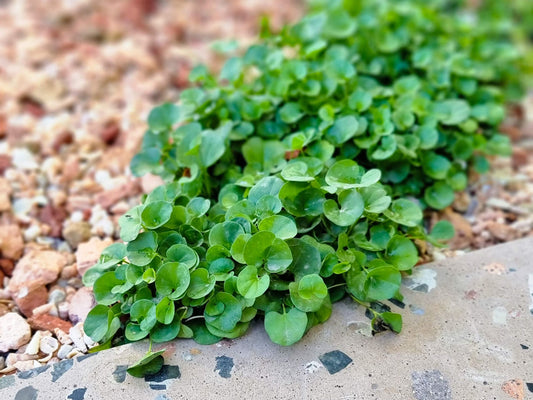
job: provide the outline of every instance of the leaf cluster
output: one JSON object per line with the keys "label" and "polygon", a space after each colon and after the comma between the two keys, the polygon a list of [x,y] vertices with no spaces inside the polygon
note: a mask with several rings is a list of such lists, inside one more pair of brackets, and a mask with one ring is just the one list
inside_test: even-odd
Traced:
{"label": "leaf cluster", "polygon": [[[348,295],[370,309],[374,330],[401,331],[401,316],[391,312],[384,302],[390,299],[401,300],[400,287],[402,273],[409,273],[419,260],[415,239],[428,241],[438,246],[454,235],[452,226],[440,221],[429,234],[422,228],[423,208],[441,209],[452,203],[455,192],[466,188],[468,168],[473,165],[480,172],[488,168],[486,156],[509,153],[509,141],[496,129],[504,116],[505,89],[513,82],[508,69],[517,55],[505,42],[492,41],[473,24],[456,14],[442,14],[442,2],[362,0],[358,2],[312,1],[311,12],[299,22],[273,35],[265,25],[261,42],[248,48],[242,56],[229,58],[217,76],[201,66],[191,71],[190,80],[195,86],[182,92],[179,105],[164,104],[151,111],[141,151],[132,160],[131,169],[137,176],[149,172],[162,176],[168,184],[158,187],[119,220],[123,242],[110,246],[83,278],[86,285],[93,287],[98,304],[88,315],[84,330],[103,346],[146,338],[161,343],[181,336],[206,344],[243,335],[256,317],[262,316],[266,331],[273,342],[286,346],[299,341],[310,328],[329,319],[332,303]],[[157,369],[161,355],[151,352],[134,370]]]}

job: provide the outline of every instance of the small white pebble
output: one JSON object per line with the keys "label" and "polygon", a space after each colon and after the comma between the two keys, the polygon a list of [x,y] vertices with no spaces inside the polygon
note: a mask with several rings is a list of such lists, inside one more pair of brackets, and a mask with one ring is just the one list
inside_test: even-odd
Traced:
{"label": "small white pebble", "polygon": [[37,307],[33,310],[33,314],[36,315],[48,314],[52,309],[53,308],[55,307],[54,304],[48,303]]}
{"label": "small white pebble", "polygon": [[26,348],[25,353],[26,354],[30,355],[34,355],[38,354],[39,351],[42,334],[42,332],[41,331],[37,331],[33,336]]}
{"label": "small white pebble", "polygon": [[58,341],[56,338],[52,337],[43,337],[41,340],[40,345],[40,349],[43,353],[48,354],[52,354],[58,349],[59,345]]}
{"label": "small white pebble", "polygon": [[73,346],[72,346],[68,344],[63,344],[60,348],[57,354],[57,356],[59,359],[63,359],[67,358],[68,354],[74,349]]}
{"label": "small white pebble", "polygon": [[28,241],[33,241],[41,234],[41,230],[40,226],[36,224],[32,224],[26,229],[25,229],[23,233],[25,241],[30,242]]}
{"label": "small white pebble", "polygon": [[88,348],[91,348],[95,346],[96,344],[88,335],[84,333],[84,336],[83,336],[85,344],[86,344]]}
{"label": "small white pebble", "polygon": [[70,337],[72,340],[76,348],[83,352],[87,352],[87,348],[85,342],[83,338],[83,331],[82,331],[80,323],[78,323],[78,324],[72,327],[69,332]]}
{"label": "small white pebble", "polygon": [[59,317],[62,319],[68,319],[68,315],[69,305],[67,302],[62,302],[57,305],[57,306]]}
{"label": "small white pebble", "polygon": [[20,170],[34,170],[38,168],[39,164],[35,160],[34,155],[26,148],[15,148],[12,152],[12,163],[14,167]]}
{"label": "small white pebble", "polygon": [[79,211],[74,211],[70,216],[70,221],[75,222],[81,222],[85,219],[84,218],[83,212]]}

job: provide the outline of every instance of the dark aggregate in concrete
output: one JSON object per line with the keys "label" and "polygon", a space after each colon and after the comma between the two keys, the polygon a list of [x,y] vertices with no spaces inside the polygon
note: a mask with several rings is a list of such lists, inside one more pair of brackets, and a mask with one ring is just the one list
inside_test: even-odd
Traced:
{"label": "dark aggregate in concrete", "polygon": [[84,400],[86,391],[87,391],[87,388],[83,387],[85,388],[79,388],[74,390],[67,398],[67,399],[76,400]]}
{"label": "dark aggregate in concrete", "polygon": [[342,370],[348,366],[353,360],[348,356],[344,353],[338,350],[336,350],[320,355],[319,359],[328,371],[330,374],[334,374]]}
{"label": "dark aggregate in concrete", "polygon": [[14,400],[35,400],[37,399],[38,391],[32,386],[27,386],[18,391],[16,395],[15,396]]}
{"label": "dark aggregate in concrete", "polygon": [[159,383],[169,379],[181,378],[181,373],[178,365],[164,365],[159,372],[155,374],[145,376],[144,378],[146,382],[155,382]]}
{"label": "dark aggregate in concrete", "polygon": [[231,371],[234,366],[234,363],[232,358],[222,355],[224,356],[220,356],[216,357],[216,365],[214,371],[218,371],[220,376],[224,378],[230,378],[231,376]]}

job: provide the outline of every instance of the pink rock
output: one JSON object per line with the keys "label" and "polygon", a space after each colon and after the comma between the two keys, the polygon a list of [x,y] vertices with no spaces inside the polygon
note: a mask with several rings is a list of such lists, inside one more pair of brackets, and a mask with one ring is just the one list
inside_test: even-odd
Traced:
{"label": "pink rock", "polygon": [[94,236],[92,239],[87,242],[79,244],[78,248],[76,252],[76,259],[78,272],[80,276],[83,276],[86,271],[97,262],[99,258],[102,251],[114,242],[110,239],[105,239],[103,240]]}
{"label": "pink rock", "polygon": [[28,322],[34,330],[53,331],[56,329],[59,329],[65,332],[67,332],[71,329],[72,325],[70,322],[62,320],[58,317],[53,316],[48,314],[42,314],[38,315],[33,315],[32,317],[28,318]]}
{"label": "pink rock", "polygon": [[7,225],[3,225],[0,231],[0,253],[6,258],[17,260],[21,257],[24,247],[24,243],[21,231],[17,224],[9,224]]}
{"label": "pink rock", "polygon": [[70,321],[74,324],[76,324],[79,322],[84,322],[89,312],[96,304],[92,290],[86,287],[83,287],[77,291],[71,299],[69,305],[68,312]]}
{"label": "pink rock", "polygon": [[30,326],[23,317],[16,313],[12,312],[0,317],[0,352],[6,352],[10,350],[16,350],[30,341],[31,335],[31,331]]}
{"label": "pink rock", "polygon": [[48,299],[48,292],[45,286],[42,285],[31,288],[23,287],[17,294],[13,296],[14,301],[19,309],[26,317],[30,317],[33,313],[34,309],[46,303]]}
{"label": "pink rock", "polygon": [[5,179],[0,177],[0,211],[6,211],[10,210],[11,206],[10,200],[11,190],[11,186],[7,180]]}
{"label": "pink rock", "polygon": [[102,208],[107,209],[121,200],[139,193],[139,186],[137,181],[133,181],[129,180],[122,183],[111,189],[106,190],[100,193],[95,197],[96,203],[100,204]]}
{"label": "pink rock", "polygon": [[47,250],[45,251],[33,251],[23,257],[17,264],[14,269],[12,278],[9,283],[8,288],[13,295],[17,295],[23,288],[28,288],[28,290],[54,282],[57,278],[61,270],[66,264],[66,259],[61,253]]}

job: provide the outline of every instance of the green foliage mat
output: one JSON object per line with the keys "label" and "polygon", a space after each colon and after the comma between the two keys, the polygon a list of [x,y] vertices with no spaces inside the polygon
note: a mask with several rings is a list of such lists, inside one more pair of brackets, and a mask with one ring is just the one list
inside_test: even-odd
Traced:
{"label": "green foliage mat", "polygon": [[[509,140],[496,129],[504,117],[504,101],[520,88],[516,48],[459,13],[444,13],[440,2],[365,0],[355,2],[315,1],[307,17],[276,35],[264,23],[261,42],[247,49],[242,57],[230,56],[217,78],[202,66],[193,69],[190,78],[195,86],[182,92],[179,105],[165,104],[151,111],[141,151],[132,161],[132,171],[138,175],[149,172],[161,175],[168,183],[147,195],[142,203],[120,218],[122,243],[111,245],[83,278],[86,285],[93,286],[98,305],[89,313],[84,330],[104,348],[125,341],[135,341],[149,337],[154,343],[184,337],[206,344],[243,335],[255,316],[264,316],[265,329],[273,342],[288,346],[300,340],[307,330],[329,319],[332,303],[348,295],[371,311],[373,331],[401,331],[403,321],[383,301],[400,298],[401,273],[409,274],[419,260],[414,238],[440,245],[454,235],[450,223],[440,221],[429,235],[423,228],[423,208],[441,209],[453,203],[454,193],[465,189],[470,166],[483,173],[488,167],[487,155],[509,154]],[[130,370],[137,377],[145,369],[152,372],[162,365],[161,354],[151,352]]]}

